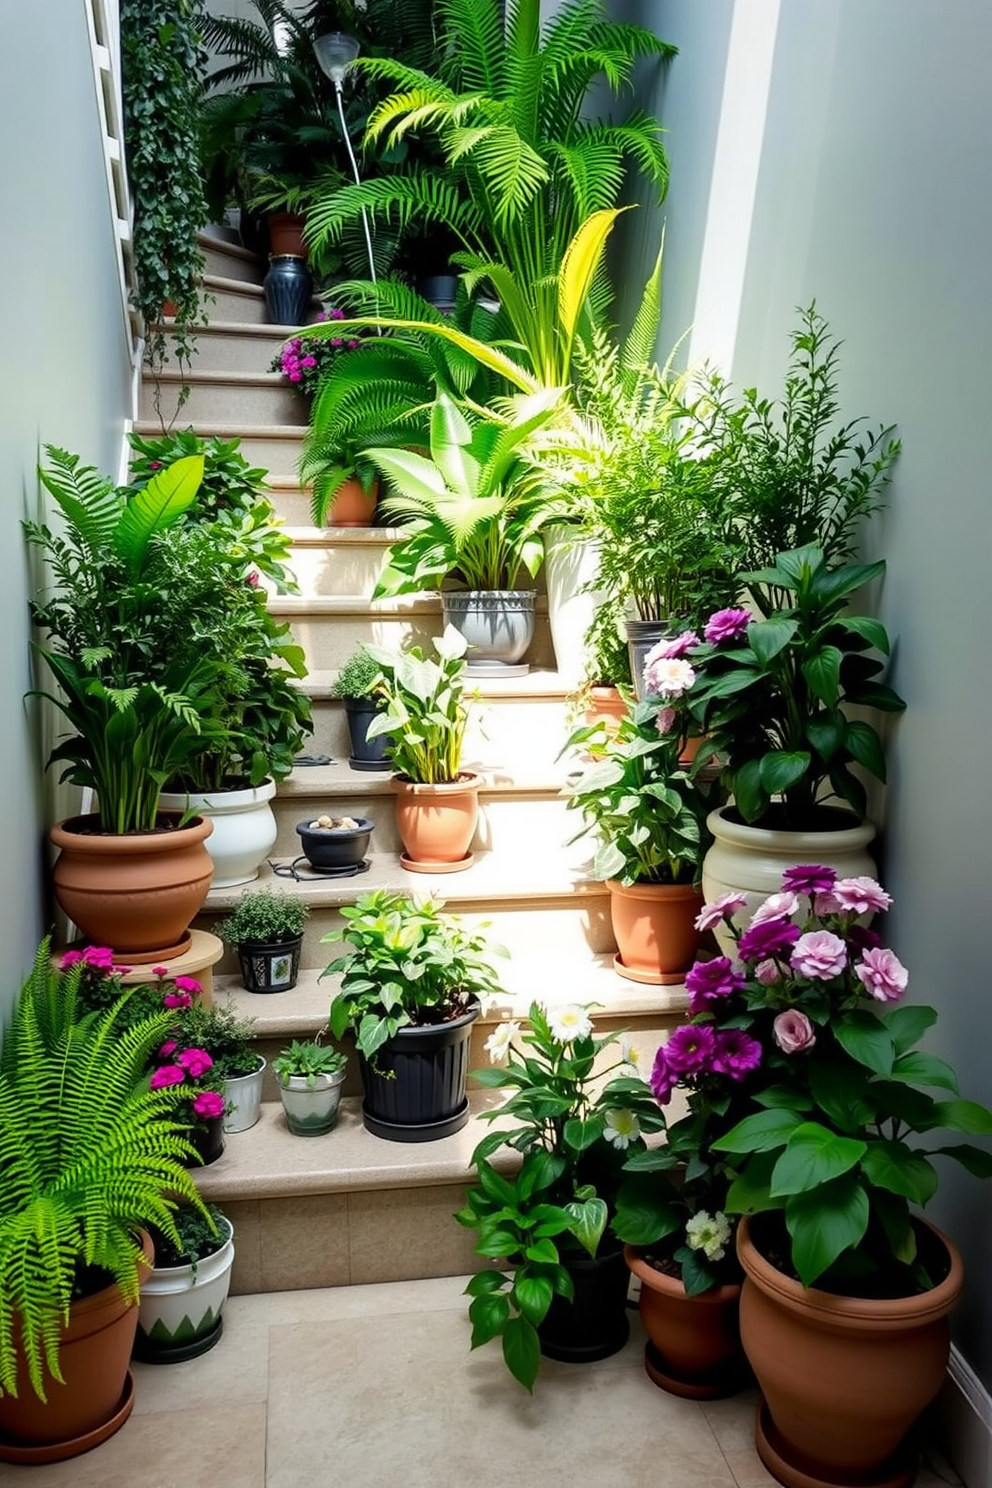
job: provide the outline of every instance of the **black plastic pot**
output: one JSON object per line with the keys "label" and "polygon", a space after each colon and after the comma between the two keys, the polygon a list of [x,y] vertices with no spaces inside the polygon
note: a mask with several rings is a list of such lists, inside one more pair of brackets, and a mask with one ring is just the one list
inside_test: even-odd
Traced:
{"label": "black plastic pot", "polygon": [[181,1160],[183,1166],[193,1169],[213,1163],[223,1154],[225,1146],[223,1126],[224,1116],[220,1115],[201,1119],[191,1126],[186,1134],[187,1138],[198,1154],[199,1162],[192,1158]]}
{"label": "black plastic pot", "polygon": [[296,830],[301,839],[303,852],[311,866],[317,871],[338,870],[361,864],[367,852],[374,822],[367,818],[353,818],[360,824],[354,828],[316,828],[311,826],[312,817],[296,824]]}
{"label": "black plastic pot", "polygon": [[243,984],[250,993],[276,993],[292,989],[296,985],[303,937],[301,933],[294,936],[286,936],[270,942],[244,941],[237,946]]}
{"label": "black plastic pot", "polygon": [[313,288],[313,280],[304,260],[294,255],[275,255],[270,258],[270,265],[263,281],[266,305],[270,321],[274,324],[297,327],[305,324]]}
{"label": "black plastic pot", "polygon": [[590,1362],[611,1356],[623,1348],[629,1337],[629,1321],[626,1303],[630,1277],[622,1247],[591,1257],[584,1251],[565,1253],[561,1259],[573,1281],[574,1301],[555,1295],[547,1314],[538,1328],[542,1355],[561,1361],[578,1363]]}
{"label": "black plastic pot", "polygon": [[363,1056],[359,1056],[364,1093],[363,1118],[366,1130],[389,1141],[422,1142],[442,1138],[460,1130],[468,1122],[469,1108],[465,1090],[472,1025],[482,1008],[476,999],[464,1015],[447,1023],[419,1027],[404,1027],[376,1053],[376,1070]]}
{"label": "black plastic pot", "polygon": [[367,736],[367,730],[371,722],[382,710],[382,705],[373,699],[343,697],[343,702],[346,714],[351,744],[350,768],[359,771],[387,771],[392,768],[390,760],[386,756],[386,752],[392,741],[389,735],[382,735],[369,740]]}

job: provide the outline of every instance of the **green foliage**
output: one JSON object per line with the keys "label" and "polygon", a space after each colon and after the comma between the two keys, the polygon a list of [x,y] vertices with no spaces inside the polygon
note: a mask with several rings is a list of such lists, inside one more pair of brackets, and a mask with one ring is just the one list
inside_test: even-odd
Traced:
{"label": "green foliage", "polygon": [[181,329],[173,344],[181,363],[188,364],[196,344],[188,329],[203,318],[200,279],[205,261],[196,236],[208,218],[199,160],[200,93],[207,55],[202,41],[205,22],[202,0],[121,0],[120,17],[124,128],[129,186],[134,206],[133,247],[137,288],[133,298],[146,323],[146,354],[153,368],[160,367],[166,355],[166,338],[157,326],[166,300],[174,301],[176,323]]}
{"label": "green foliage", "polygon": [[332,686],[332,695],[340,698],[365,699],[374,695],[381,673],[381,668],[364,646],[360,646],[346,661],[339,672]]}
{"label": "green foliage", "polygon": [[433,899],[420,903],[406,895],[380,889],[361,895],[354,906],[343,906],[340,911],[347,924],[321,937],[324,942],[343,940],[348,949],[328,965],[322,975],[341,975],[341,986],[330,1007],[330,1032],[337,1039],[352,1028],[359,1050],[372,1062],[381,1046],[403,1026],[442,1023],[465,1012],[474,998],[498,992],[498,981],[488,959],[489,952],[483,935],[465,929],[457,917],[443,913]]}
{"label": "green foliage", "polygon": [[174,1210],[181,1201],[203,1212],[202,1201],[183,1163],[194,1154],[176,1114],[187,1087],[150,1091],[146,1072],[153,1052],[167,1034],[173,1016],[165,1012],[126,1029],[121,1018],[127,998],[100,1012],[87,1013],[78,1002],[79,965],[62,975],[50,969],[50,943],[45,941],[13,1010],[0,1050],[0,1390],[16,1395],[17,1356],[23,1354],[32,1388],[44,1400],[46,1376],[59,1380],[59,1331],[84,1268],[98,1267],[136,1304],[140,1278],[140,1230],[152,1224],[175,1242]]}
{"label": "green foliage", "polygon": [[236,947],[246,942],[268,943],[301,934],[309,917],[309,907],[303,899],[295,895],[263,887],[259,889],[246,889],[231,913],[222,920],[216,929],[228,945]]}
{"label": "green foliage", "polygon": [[848,717],[854,706],[897,712],[906,705],[891,688],[877,680],[885,665],[868,653],[889,654],[889,639],[879,621],[847,613],[850,597],[884,573],[884,563],[830,567],[821,549],[809,547],[778,555],[771,567],[740,576],[753,593],[781,594],[786,601],[780,608],[756,599],[759,615],[738,640],[698,647],[690,657],[698,673],[688,701],[709,746],[696,758],[699,766],[715,754],[726,760],[721,778],[745,821],[762,821],[773,811],[778,825],[790,830],[811,828],[825,799],[825,784],[861,818],[866,814],[866,790],[850,767],[856,763],[880,780],[886,779],[884,753],[876,729],[865,721]]}
{"label": "green foliage", "polygon": [[599,607],[585,639],[587,651],[585,674],[587,685],[604,685],[631,688],[633,684],[627,644],[620,631],[623,621],[624,603],[615,598],[606,601]]}
{"label": "green foliage", "polygon": [[259,1067],[259,1054],[252,1041],[256,1019],[252,1017],[239,1018],[233,1004],[208,1006],[197,998],[181,1017],[181,1035],[184,1046],[204,1049],[211,1057],[214,1064],[211,1076],[220,1080],[230,1080],[254,1073]]}
{"label": "green foliage", "polygon": [[[546,1008],[535,1002],[529,1010],[529,1028],[521,1035],[518,1022],[501,1025],[486,1044],[494,1062],[506,1057],[507,1065],[473,1072],[473,1078],[487,1087],[509,1087],[508,1099],[497,1108],[483,1113],[483,1119],[515,1122],[485,1137],[472,1154],[478,1182],[468,1193],[466,1206],[454,1216],[464,1226],[478,1230],[477,1252],[498,1268],[477,1273],[468,1284],[473,1349],[500,1336],[507,1369],[528,1391],[533,1389],[541,1359],[538,1330],[555,1296],[573,1296],[566,1259],[579,1248],[594,1257],[612,1217],[626,1151],[644,1151],[643,1133],[661,1130],[665,1122],[647,1086],[620,1060],[604,1068],[603,1051],[618,1043],[620,1034],[594,1035],[586,1007]],[[500,1170],[492,1160],[504,1147],[523,1156],[514,1175]]]}
{"label": "green foliage", "polygon": [[458,779],[468,709],[463,699],[466,641],[450,624],[433,643],[437,660],[424,656],[421,648],[414,646],[404,654],[369,645],[368,652],[381,669],[382,679],[378,691],[385,701],[385,709],[369,723],[367,738],[389,735],[388,753],[395,772],[413,782],[431,784],[446,783]]}
{"label": "green foliage", "polygon": [[184,1206],[178,1208],[173,1216],[179,1243],[175,1244],[169,1237],[155,1230],[151,1230],[155,1253],[155,1268],[162,1268],[191,1265],[195,1281],[197,1262],[214,1254],[222,1248],[232,1233],[231,1223],[216,1204],[207,1204],[203,1212],[196,1208]]}
{"label": "green foliage", "polygon": [[308,1087],[313,1088],[316,1076],[334,1074],[344,1069],[348,1058],[340,1051],[324,1045],[315,1040],[293,1041],[272,1061],[272,1071],[280,1082],[287,1085],[290,1077],[307,1078]]}

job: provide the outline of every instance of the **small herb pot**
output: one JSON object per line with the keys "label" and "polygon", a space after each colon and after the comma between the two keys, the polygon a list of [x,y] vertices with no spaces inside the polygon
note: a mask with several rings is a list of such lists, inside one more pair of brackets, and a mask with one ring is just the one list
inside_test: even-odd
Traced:
{"label": "small herb pot", "polygon": [[302,933],[269,942],[243,941],[237,947],[243,985],[250,993],[276,993],[292,989],[297,982],[303,937]]}
{"label": "small herb pot", "polygon": [[287,1076],[279,1080],[279,1090],[288,1128],[295,1135],[303,1137],[318,1136],[330,1131],[336,1122],[346,1071],[341,1069],[332,1073],[309,1076]]}
{"label": "small herb pot", "polygon": [[354,818],[359,824],[353,828],[324,828],[311,826],[312,818],[296,824],[296,830],[301,839],[303,852],[311,866],[317,870],[339,870],[356,866],[362,862],[367,852],[374,822],[366,818]]}

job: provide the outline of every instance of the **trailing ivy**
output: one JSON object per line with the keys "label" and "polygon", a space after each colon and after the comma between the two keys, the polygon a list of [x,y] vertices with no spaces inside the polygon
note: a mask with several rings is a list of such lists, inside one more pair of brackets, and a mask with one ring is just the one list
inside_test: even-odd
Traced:
{"label": "trailing ivy", "polygon": [[208,55],[203,44],[203,0],[120,0],[125,143],[130,186],[134,207],[134,252],[137,286],[131,298],[146,322],[146,357],[153,372],[161,369],[168,345],[159,325],[165,301],[172,300],[178,329],[173,349],[181,365],[188,366],[196,345],[189,328],[202,319],[201,278],[205,260],[197,242],[197,231],[206,223],[207,213],[199,155],[199,125],[202,85]]}

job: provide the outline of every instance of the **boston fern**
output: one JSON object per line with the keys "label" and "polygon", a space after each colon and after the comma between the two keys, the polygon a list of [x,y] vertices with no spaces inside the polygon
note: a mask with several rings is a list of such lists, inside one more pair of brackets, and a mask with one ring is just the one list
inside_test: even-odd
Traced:
{"label": "boston fern", "polygon": [[167,1011],[126,1029],[121,1018],[127,999],[101,1012],[86,1013],[77,1000],[81,963],[62,974],[51,969],[49,942],[41,945],[30,976],[16,1004],[0,1050],[0,1390],[17,1395],[18,1359],[22,1356],[32,1388],[44,1400],[47,1377],[59,1380],[60,1331],[84,1267],[106,1271],[128,1300],[137,1302],[141,1272],[140,1230],[152,1225],[178,1243],[172,1212],[181,1201],[204,1213],[198,1191],[183,1163],[195,1154],[175,1116],[186,1087],[150,1091],[147,1072],[150,1058],[168,1034],[175,1015]]}

